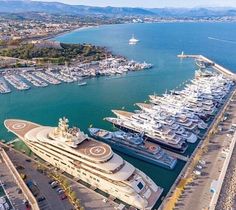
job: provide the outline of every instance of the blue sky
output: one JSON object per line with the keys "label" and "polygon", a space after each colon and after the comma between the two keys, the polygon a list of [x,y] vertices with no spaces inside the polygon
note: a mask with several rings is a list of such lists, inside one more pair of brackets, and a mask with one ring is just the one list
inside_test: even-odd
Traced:
{"label": "blue sky", "polygon": [[155,8],[162,7],[236,7],[236,0],[39,0],[42,1],[57,1],[69,4],[80,5],[104,6],[120,6],[137,7],[141,7],[152,8],[157,7]]}

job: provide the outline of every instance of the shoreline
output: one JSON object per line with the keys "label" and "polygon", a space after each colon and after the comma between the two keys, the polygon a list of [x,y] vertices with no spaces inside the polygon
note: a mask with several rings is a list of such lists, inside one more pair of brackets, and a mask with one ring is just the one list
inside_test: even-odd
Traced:
{"label": "shoreline", "polygon": [[225,23],[229,24],[232,23],[236,23],[236,19],[235,21],[228,21],[206,20],[202,21],[204,20],[162,20],[154,22],[150,21],[138,23],[126,22],[128,23],[117,23],[103,24],[91,26],[86,26],[78,27],[67,30],[62,31],[57,33],[55,33],[41,37],[34,37],[21,40],[24,41],[28,42],[34,40],[42,40],[46,41],[48,40],[52,40],[60,36],[74,32],[79,31],[85,30],[87,29],[98,28],[102,26],[121,25],[125,25],[144,24],[171,24],[180,23],[178,24],[187,23],[203,23],[201,24],[208,23],[213,23],[211,24],[218,23]]}
{"label": "shoreline", "polygon": [[131,22],[125,23],[117,23],[103,24],[91,26],[84,26],[77,28],[72,29],[70,30],[64,31],[57,33],[41,38],[37,39],[40,40],[53,40],[58,37],[64,35],[74,32],[79,31],[96,28],[98,28],[102,26],[122,25],[129,25],[146,24],[173,24],[177,23],[181,24],[186,23],[194,23],[199,24],[212,23],[210,24],[225,23],[229,24],[232,23],[236,23],[236,19],[235,21],[220,21],[214,20],[216,21],[210,20],[212,21],[206,20],[207,21],[195,20],[165,20],[161,21],[153,22],[133,23]]}
{"label": "shoreline", "polygon": [[59,36],[63,35],[77,31],[79,31],[92,28],[99,27],[101,26],[99,25],[95,26],[84,26],[77,28],[76,28],[69,30],[64,31],[50,35],[40,39],[38,40],[49,40],[54,39]]}

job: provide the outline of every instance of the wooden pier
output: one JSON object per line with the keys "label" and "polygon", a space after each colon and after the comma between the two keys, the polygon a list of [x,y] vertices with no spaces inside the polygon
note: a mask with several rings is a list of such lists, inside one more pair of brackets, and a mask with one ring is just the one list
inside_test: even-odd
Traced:
{"label": "wooden pier", "polygon": [[191,58],[197,60],[195,61],[199,61],[205,64],[206,64],[214,69],[219,72],[229,77],[230,79],[235,80],[236,80],[236,76],[235,73],[234,73],[228,69],[218,64],[206,57],[202,55],[191,55],[183,54],[183,53],[177,56],[178,57],[182,59],[187,58]]}

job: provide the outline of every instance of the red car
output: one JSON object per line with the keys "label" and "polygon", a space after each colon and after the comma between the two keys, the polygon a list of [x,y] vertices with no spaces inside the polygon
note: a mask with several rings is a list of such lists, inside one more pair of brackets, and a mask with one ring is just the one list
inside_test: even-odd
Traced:
{"label": "red car", "polygon": [[67,198],[68,197],[64,194],[61,194],[60,197],[61,200],[63,200]]}

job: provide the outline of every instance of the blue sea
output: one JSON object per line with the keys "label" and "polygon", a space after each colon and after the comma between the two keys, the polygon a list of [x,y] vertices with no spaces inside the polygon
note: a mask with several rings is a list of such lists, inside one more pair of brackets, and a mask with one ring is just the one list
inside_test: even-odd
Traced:
{"label": "blue sea", "polygon": [[[29,91],[22,92],[15,90],[10,94],[6,95],[0,95],[0,109],[1,113],[0,118],[0,135],[2,139],[10,140],[14,137],[7,132],[3,125],[4,118],[18,118],[32,121],[46,125],[56,125],[59,117],[65,116],[69,118],[71,125],[76,125],[86,132],[90,125],[103,128],[112,129],[111,125],[103,120],[103,117],[112,116],[111,109],[123,109],[132,111],[138,108],[133,104],[148,100],[148,95],[153,93],[160,94],[171,89],[181,89],[184,82],[193,78],[196,68],[194,60],[180,60],[176,56],[183,51],[187,54],[201,54],[230,69],[236,73],[236,23],[151,23],[149,24],[132,24],[108,25],[74,31],[55,38],[58,41],[70,43],[91,43],[96,45],[105,46],[112,52],[140,62],[146,61],[154,65],[153,69],[136,72],[131,72],[124,76],[110,77],[103,77],[88,79],[88,85],[82,87],[75,84],[64,84],[57,86],[52,86],[45,88],[33,88]],[[174,171],[170,171],[135,159],[131,157],[121,154],[126,159],[149,175],[156,183],[164,188],[166,194],[185,163],[179,161],[178,165]],[[133,46],[128,45],[128,41],[131,37],[133,33],[140,41],[137,45]],[[194,148],[193,144],[188,151],[190,153]]]}

